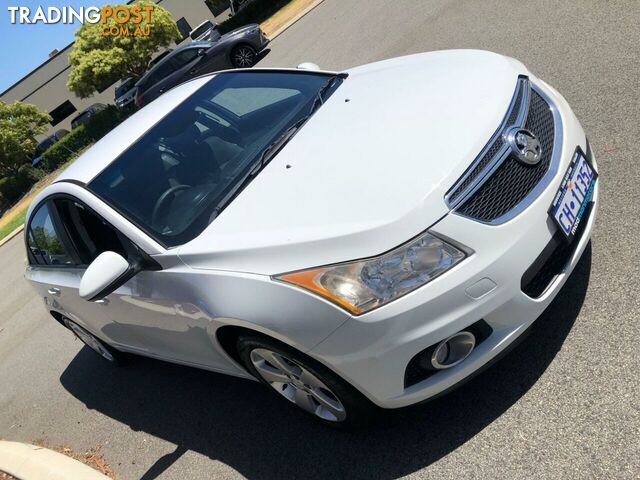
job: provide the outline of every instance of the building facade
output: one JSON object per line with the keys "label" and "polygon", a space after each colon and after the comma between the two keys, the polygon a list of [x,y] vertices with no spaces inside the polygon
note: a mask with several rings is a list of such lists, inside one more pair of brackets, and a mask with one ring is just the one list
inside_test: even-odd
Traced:
{"label": "building facade", "polygon": [[[53,54],[50,58],[0,94],[2,101],[9,103],[17,100],[36,105],[40,110],[48,112],[52,117],[51,128],[42,138],[59,129],[71,129],[71,121],[79,112],[95,103],[114,104],[114,90],[118,81],[101,92],[84,99],[75,96],[66,86],[71,68],[68,59],[73,43]],[[213,13],[203,0],[159,0],[156,2],[167,9],[172,15],[177,24],[182,35],[187,37],[190,30],[206,20],[215,20]],[[183,42],[189,41],[185,38]]]}

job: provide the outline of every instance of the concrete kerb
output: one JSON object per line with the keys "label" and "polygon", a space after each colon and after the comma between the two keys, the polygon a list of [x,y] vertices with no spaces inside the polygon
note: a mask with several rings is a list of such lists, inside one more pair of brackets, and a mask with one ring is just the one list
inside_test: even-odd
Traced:
{"label": "concrete kerb", "polygon": [[76,460],[51,450],[45,448],[23,443],[7,441],[0,441],[0,470],[20,480],[110,480],[107,476]]}

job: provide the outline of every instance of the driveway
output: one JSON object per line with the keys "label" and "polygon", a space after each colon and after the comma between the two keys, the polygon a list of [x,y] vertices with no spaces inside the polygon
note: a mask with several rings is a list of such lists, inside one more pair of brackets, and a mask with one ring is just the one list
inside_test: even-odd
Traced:
{"label": "driveway", "polygon": [[640,356],[638,352],[640,297],[637,292],[640,274],[637,250],[640,240],[640,170],[635,143],[640,137],[640,47],[640,10],[636,1],[443,1],[327,0],[270,44],[271,51],[259,66],[293,66],[308,60],[328,69],[337,69],[399,55],[445,48],[483,48],[517,57],[566,96],[586,129],[599,164],[602,202],[595,235],[572,277],[520,346],[493,367],[449,395],[420,406],[384,414],[372,429],[355,433],[333,432],[298,414],[257,383],[143,359],[120,371],[104,364],[46,315],[40,301],[23,281],[24,255],[21,235],[0,249],[0,313],[0,438],[27,441],[38,439],[82,451],[100,445],[106,460],[122,479],[251,478],[445,478],[638,478],[640,452]]}

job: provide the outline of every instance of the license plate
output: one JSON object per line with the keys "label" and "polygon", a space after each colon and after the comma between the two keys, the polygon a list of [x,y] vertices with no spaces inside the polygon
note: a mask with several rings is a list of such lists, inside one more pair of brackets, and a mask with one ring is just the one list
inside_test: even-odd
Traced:
{"label": "license plate", "polygon": [[587,205],[592,198],[597,177],[597,173],[581,151],[577,150],[557,192],[549,212],[560,230],[568,241],[572,240],[580,224]]}

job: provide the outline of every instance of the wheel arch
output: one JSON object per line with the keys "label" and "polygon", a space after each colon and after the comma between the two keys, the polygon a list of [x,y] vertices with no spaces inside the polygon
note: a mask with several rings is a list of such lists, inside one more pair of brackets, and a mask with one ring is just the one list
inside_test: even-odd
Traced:
{"label": "wheel arch", "polygon": [[313,362],[330,371],[341,379],[361,395],[369,400],[374,401],[358,385],[346,378],[330,364],[323,360],[312,355],[307,351],[302,350],[293,344],[276,337],[265,332],[242,326],[234,325],[224,325],[215,330],[215,336],[216,340],[222,349],[233,361],[236,365],[253,378],[253,375],[246,369],[241,360],[236,345],[238,338],[244,335],[250,335],[265,338],[280,344],[285,348],[294,350],[307,357]]}
{"label": "wheel arch", "polygon": [[63,322],[64,315],[56,311],[52,310],[49,313],[56,321],[66,329],[68,329],[67,325]]}
{"label": "wheel arch", "polygon": [[243,371],[247,371],[240,359],[238,351],[236,347],[236,343],[239,337],[245,335],[253,335],[267,338],[286,344],[280,340],[257,330],[251,329],[246,327],[234,325],[224,325],[216,330],[215,335],[217,341],[222,349],[237,365],[241,367]]}

